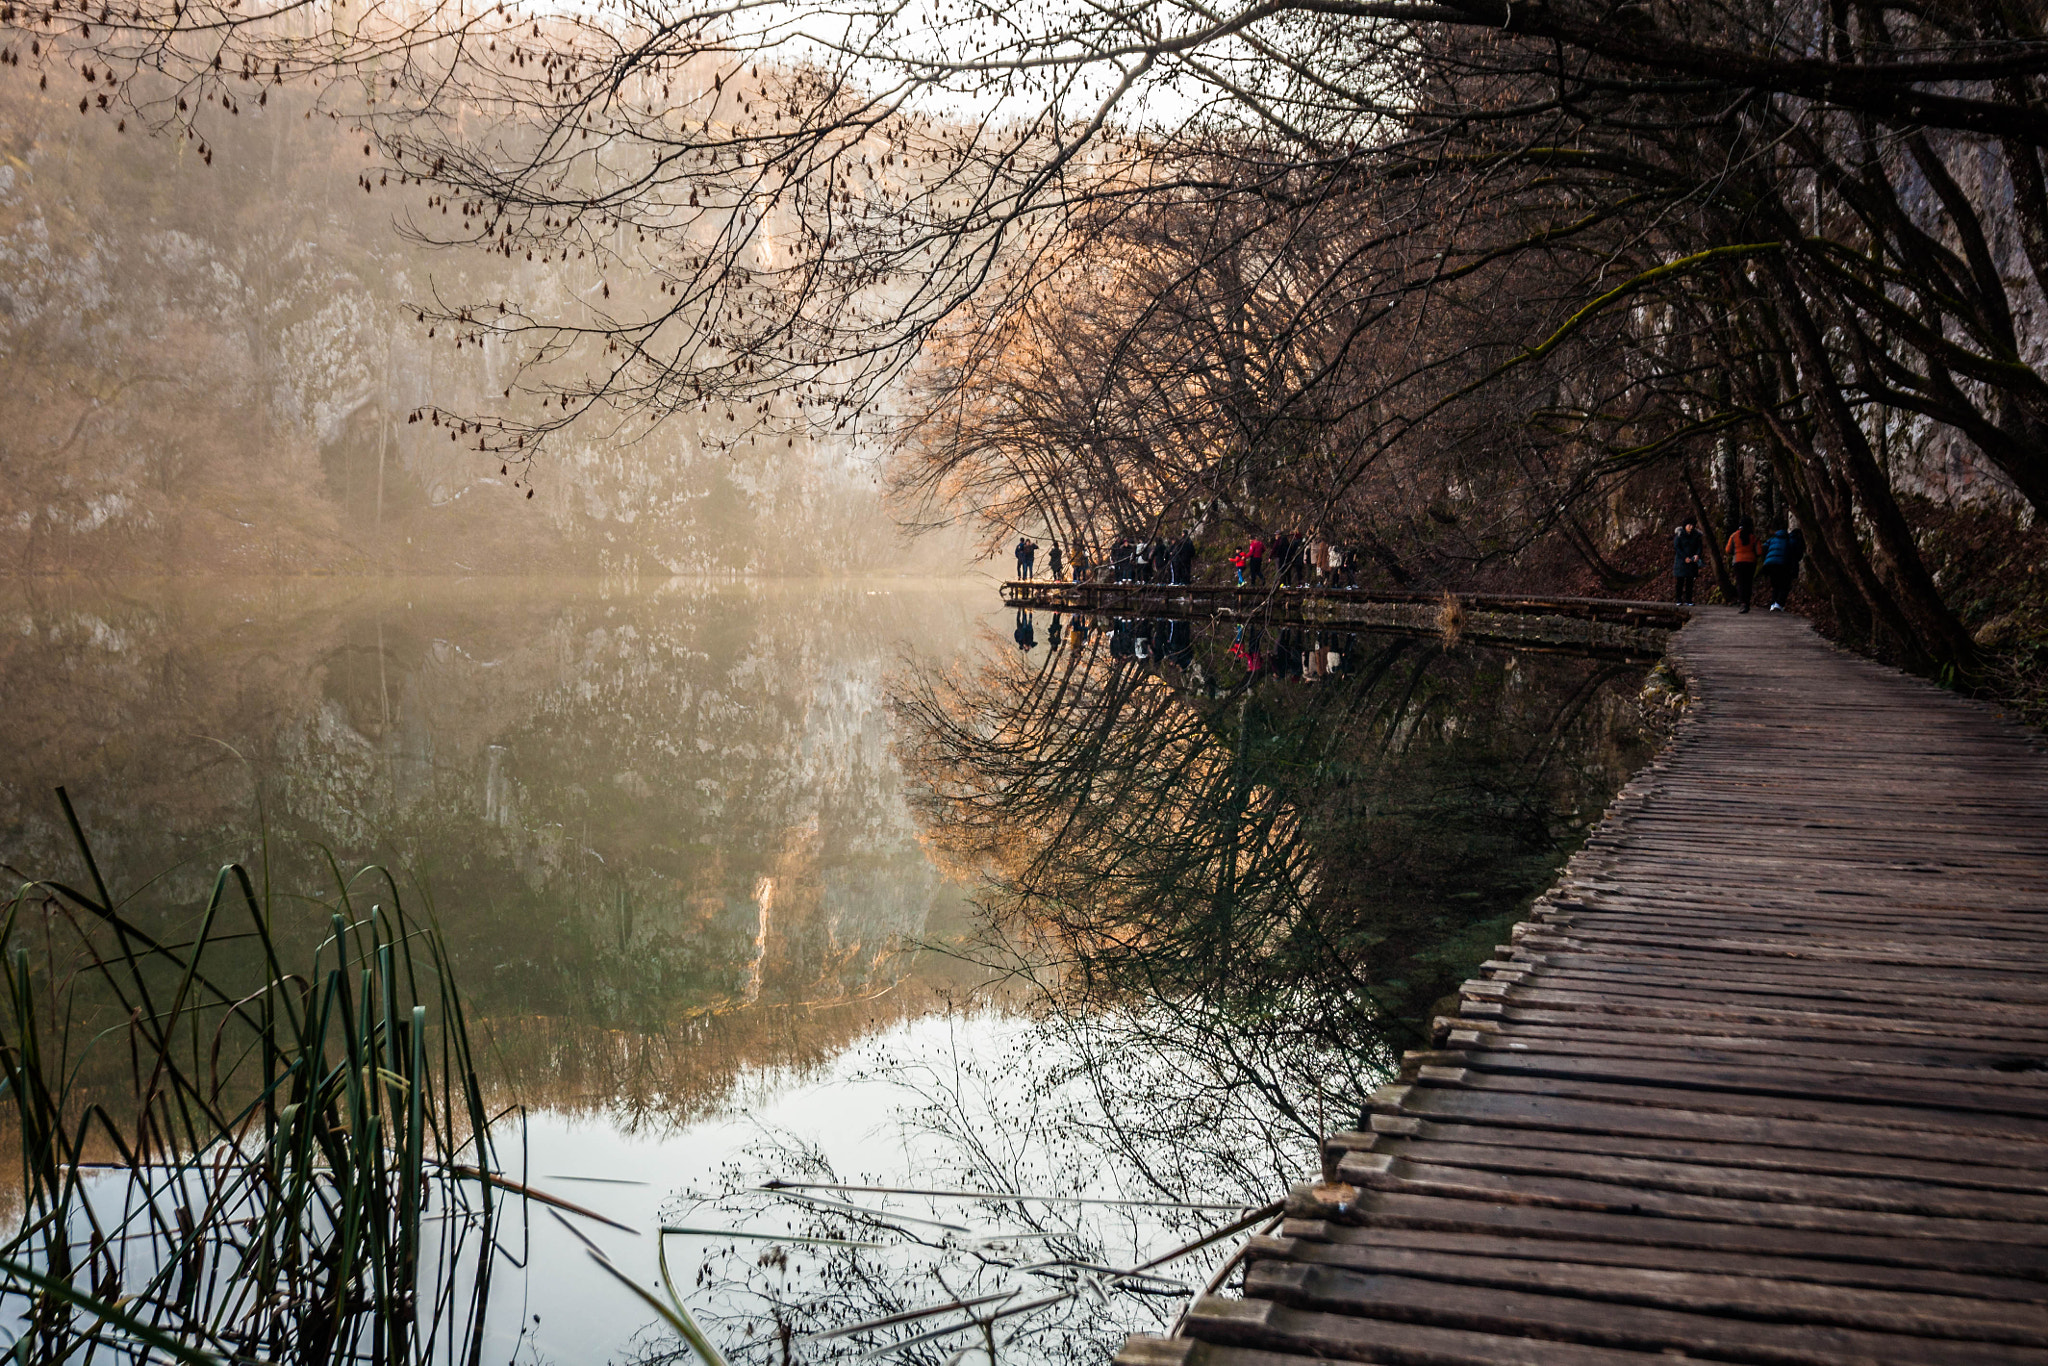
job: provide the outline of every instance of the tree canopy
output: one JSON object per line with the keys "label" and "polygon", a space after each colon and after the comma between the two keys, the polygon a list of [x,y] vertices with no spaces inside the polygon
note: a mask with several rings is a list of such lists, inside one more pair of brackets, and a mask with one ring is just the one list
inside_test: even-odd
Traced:
{"label": "tree canopy", "polygon": [[172,3],[153,7],[8,7],[9,60],[80,69],[111,113],[125,104],[190,138],[269,80],[313,81],[403,183],[421,179],[461,213],[410,220],[426,242],[560,262],[568,304],[448,296],[415,302],[416,321],[515,340],[528,361],[500,410],[463,416],[488,458],[526,458],[566,424],[631,425],[715,407],[764,442],[810,430],[864,431],[888,442],[898,489],[1000,536],[1028,525],[1083,543],[1154,526],[1340,528],[1404,582],[1569,563],[1620,589],[1654,572],[1656,529],[1684,510],[1717,527],[1794,515],[1809,535],[1820,592],[1839,632],[1925,667],[1971,667],[1976,651],[1927,556],[1929,506],[1992,506],[2030,526],[2048,498],[2041,326],[2048,279],[2048,49],[2042,4],[1536,0],[1001,6],[979,0],[817,7],[612,0],[584,9],[459,5],[352,13],[344,0],[263,8]]}

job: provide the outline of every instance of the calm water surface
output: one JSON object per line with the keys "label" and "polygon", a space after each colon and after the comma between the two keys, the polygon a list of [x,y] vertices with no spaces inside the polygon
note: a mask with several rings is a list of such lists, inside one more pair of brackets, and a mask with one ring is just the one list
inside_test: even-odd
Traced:
{"label": "calm water surface", "polygon": [[[1317,1129],[1340,1126],[1549,875],[1646,749],[1631,669],[1576,658],[1455,649],[1412,639],[1015,616],[981,582],[675,583],[632,589],[515,581],[187,583],[92,587],[13,584],[0,597],[0,852],[14,869],[77,876],[52,785],[67,784],[117,888],[172,906],[201,899],[221,862],[243,860],[286,891],[331,886],[331,869],[382,863],[436,910],[494,1071],[486,1086],[525,1115],[500,1142],[509,1173],[636,1231],[530,1207],[500,1239],[483,1360],[576,1362],[689,1360],[688,1348],[590,1259],[592,1245],[645,1285],[656,1283],[658,1240],[690,1306],[733,1360],[833,1359],[915,1336],[909,1327],[818,1341],[808,1335],[951,1297],[1016,1292],[994,1331],[1002,1360],[1103,1358],[1127,1330],[1169,1323],[1186,1298],[1166,1281],[1097,1282],[1201,1235],[1309,1172]],[[1204,1208],[816,1193],[810,1202],[753,1190],[773,1178],[1181,1203]],[[656,1232],[663,1227],[821,1234],[885,1247],[843,1248]],[[987,1339],[977,1330],[902,1347],[897,1359],[940,1362]],[[1217,1260],[1204,1252],[1159,1270],[1198,1286]],[[882,1222],[819,1200],[888,1211]]]}

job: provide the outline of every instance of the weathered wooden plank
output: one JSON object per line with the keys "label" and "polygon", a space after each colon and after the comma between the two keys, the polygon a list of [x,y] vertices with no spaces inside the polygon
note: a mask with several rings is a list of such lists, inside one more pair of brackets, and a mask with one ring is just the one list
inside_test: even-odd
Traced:
{"label": "weathered wooden plank", "polygon": [[[1818,1093],[1840,1102],[1871,1102],[1913,1112],[1901,1121],[1913,1126],[1918,1111],[1927,1109],[2048,1120],[2048,1092],[2027,1078],[1994,1073],[1973,1084],[1946,1077],[1893,1075],[1843,1068],[1821,1068],[1808,1059],[1788,1060],[1778,1068],[1606,1055],[1581,1056],[1558,1052],[1474,1050],[1446,1055],[1475,1075],[1568,1080],[1585,1079],[1643,1084],[1723,1096],[1810,1098]],[[2043,1123],[2032,1141],[2048,1141],[2048,1123]]]}
{"label": "weathered wooden plank", "polygon": [[1622,1184],[1585,1175],[1559,1176],[1503,1172],[1379,1154],[1352,1153],[1339,1166],[1339,1177],[1360,1189],[1602,1213],[1649,1214],[1665,1219],[1737,1224],[1755,1228],[1873,1235],[1895,1240],[1934,1239],[2048,1248],[2048,1226],[2026,1222],[1900,1213],[1795,1202],[1788,1198],[1741,1198],[1691,1194],[1668,1188]]}
{"label": "weathered wooden plank", "polygon": [[[1298,1244],[1288,1240],[1255,1240],[1250,1254],[1254,1261],[1326,1266],[1357,1273],[1399,1276],[1772,1322],[1827,1325],[1863,1331],[2048,1347],[2048,1304],[1991,1302],[1972,1297],[1856,1288],[1693,1268],[1649,1268],[1486,1256],[1469,1253],[1357,1244]],[[1250,1279],[1253,1287],[1270,1286],[1275,1279],[1261,1266]]]}
{"label": "weathered wooden plank", "polygon": [[[1228,1346],[1189,1338],[1169,1339],[1134,1335],[1114,1360],[1117,1366],[1310,1366],[1313,1362],[1340,1359],[1395,1363],[1405,1366],[1608,1366],[1619,1361],[1639,1366],[1651,1358],[1560,1344],[1547,1344],[1384,1322],[1376,1326],[1372,1337],[1357,1335],[1344,1344],[1345,1358],[1324,1352],[1311,1356]],[[1298,1320],[1312,1321],[1316,1316],[1281,1311]],[[1223,1317],[1205,1310],[1205,1322]]]}
{"label": "weathered wooden plank", "polygon": [[1676,1029],[1663,1032],[1606,1025],[1572,1027],[1441,1018],[1437,1047],[1455,1052],[1481,1048],[1513,1051],[1574,1052],[1587,1056],[1629,1056],[1752,1064],[1761,1058],[1784,1057],[1795,1065],[1813,1059],[1844,1068],[1897,1070],[1900,1074],[1940,1077],[1961,1086],[2003,1077],[2029,1085],[2048,1086],[2048,1055],[1993,1041],[1902,1039],[1882,1044],[1834,1037],[1794,1035],[1778,1031],[1705,1033]]}
{"label": "weathered wooden plank", "polygon": [[[1209,1344],[1253,1346],[1293,1354],[1282,1358],[1402,1363],[1406,1366],[1643,1366],[1669,1357],[1585,1345],[1295,1309],[1264,1300],[1231,1300],[1210,1296],[1194,1303],[1184,1326],[1189,1336]],[[1238,1366],[1235,1359],[1225,1358],[1219,1366]],[[1190,1366],[1207,1366],[1199,1358]]]}
{"label": "weathered wooden plank", "polygon": [[1773,1282],[1806,1282],[1990,1300],[2048,1304],[2048,1283],[1923,1267],[1895,1266],[1751,1252],[1729,1253],[1693,1247],[1673,1248],[1646,1245],[1381,1226],[1357,1227],[1321,1220],[1288,1219],[1283,1223],[1279,1242],[1294,1244],[1298,1249],[1312,1243],[1449,1252],[1463,1255],[1528,1259],[1539,1263],[1568,1262],[1596,1265],[1742,1275]]}
{"label": "weathered wooden plank", "polygon": [[1523,1077],[1473,1069],[1456,1076],[1425,1077],[1432,1085],[1653,1107],[1673,1107],[1724,1114],[1864,1125],[1922,1133],[1929,1149],[1939,1142],[1935,1135],[1959,1135],[2012,1141],[2038,1148],[2048,1140],[2048,1123],[2023,1116],[1901,1103],[1862,1103],[1815,1096],[1771,1095],[1698,1087],[1692,1088],[1563,1077]]}
{"label": "weathered wooden plank", "polygon": [[1380,1139],[1372,1151],[1381,1155],[1434,1166],[1464,1167],[1505,1175],[1570,1176],[1623,1186],[1634,1192],[1650,1190],[1741,1200],[1781,1202],[1952,1218],[1984,1219],[2032,1225],[2048,1223],[2048,1195],[1976,1190],[1866,1172],[1840,1176],[1804,1168],[1760,1168],[1714,1163],[1707,1154],[1653,1157],[1591,1152],[1580,1146],[1565,1148],[1469,1141],[1458,1143],[1389,1137]]}
{"label": "weathered wooden plank", "polygon": [[1829,1174],[1843,1177],[1909,1180],[1919,1184],[1985,1193],[1989,1196],[2048,1196],[2048,1172],[2037,1168],[1988,1167],[1953,1160],[1930,1164],[1922,1152],[1893,1156],[1850,1152],[1837,1147],[1787,1147],[1736,1141],[1635,1138],[1606,1132],[1583,1133],[1519,1128],[1504,1124],[1471,1125],[1417,1120],[1405,1130],[1349,1136],[1333,1136],[1328,1144],[1339,1153],[1356,1148],[1382,1151],[1390,1140],[1405,1139],[1436,1143],[1525,1148],[1558,1155],[1613,1156],[1772,1172]]}
{"label": "weathered wooden plank", "polygon": [[[1941,1032],[1929,1022],[1893,1021],[1880,1017],[1805,1012],[1668,1007],[1657,1010],[1615,1010],[1575,1007],[1571,1002],[1541,1003],[1495,1001],[1493,1009],[1474,1012],[1468,1002],[1464,1011],[1475,1018],[1518,1024],[1547,1024],[1583,1027],[1597,1020],[1635,1029],[1651,1028],[1745,1030],[1760,1038],[1775,1030],[1805,1030],[1810,1038],[1825,1032],[1837,1037],[1862,1041],[1890,1036],[1907,1043],[1954,1045],[1959,1037],[1976,1044],[2048,1050],[2048,1028],[1974,1026],[1967,1036]],[[1483,1006],[1489,1003],[1475,994],[1469,1001]]]}
{"label": "weathered wooden plank", "polygon": [[1539,1243],[1550,1238],[1677,1249],[1864,1262],[1879,1265],[1941,1269],[1993,1276],[2048,1280],[2048,1252],[2038,1247],[1947,1239],[1922,1239],[1669,1218],[1660,1214],[1567,1208],[1548,1204],[1469,1199],[1459,1195],[1398,1190],[1364,1190],[1341,1210],[1309,1204],[1294,1210],[1299,1215],[1359,1226],[1513,1235]]}
{"label": "weathered wooden plank", "polygon": [[[1542,1094],[1410,1086],[1382,1088],[1373,1101],[1375,1113],[1404,1118],[1459,1120],[1479,1124],[1502,1124],[1535,1131],[1551,1130],[1640,1137],[1659,1140],[1737,1142],[1859,1154],[1885,1154],[1926,1160],[1929,1140],[1920,1131],[1763,1116],[1738,1115],[1685,1107],[1680,1096],[1667,1106],[1651,1107]],[[2040,1154],[2029,1146],[1949,1135],[1939,1140],[1946,1159],[1980,1168],[2016,1170],[2031,1178],[2041,1171]]]}
{"label": "weathered wooden plank", "polygon": [[1631,1351],[1677,1352],[1719,1360],[1804,1366],[1808,1363],[1849,1366],[1875,1362],[1921,1365],[1935,1359],[1958,1366],[2038,1366],[2048,1355],[2032,1347],[1864,1331],[1814,1324],[1763,1322],[1635,1305],[1620,1313],[1614,1305],[1579,1298],[1319,1267],[1262,1262],[1249,1269],[1246,1298],[1268,1299],[1288,1308],[1461,1327],[1503,1335],[1515,1333]]}

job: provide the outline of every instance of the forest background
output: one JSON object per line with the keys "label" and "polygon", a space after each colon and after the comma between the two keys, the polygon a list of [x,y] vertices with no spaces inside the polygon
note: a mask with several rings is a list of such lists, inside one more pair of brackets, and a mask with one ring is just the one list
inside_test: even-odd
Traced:
{"label": "forest background", "polygon": [[52,3],[5,7],[9,390],[6,561],[18,572],[159,563],[488,569],[571,562],[613,572],[902,562],[875,529],[880,485],[905,523],[966,529],[988,550],[1022,533],[1072,544],[1191,530],[1211,566],[1246,536],[1293,530],[1365,546],[1376,584],[1662,595],[1676,522],[1703,521],[1721,594],[1732,525],[1797,520],[1812,549],[1799,604],[1841,641],[2040,713],[2048,669],[2048,404],[2042,319],[2048,316],[2048,9],[2037,3],[1897,5],[1826,0],[1482,0],[1009,7],[973,3],[695,8],[610,0],[583,7]]}

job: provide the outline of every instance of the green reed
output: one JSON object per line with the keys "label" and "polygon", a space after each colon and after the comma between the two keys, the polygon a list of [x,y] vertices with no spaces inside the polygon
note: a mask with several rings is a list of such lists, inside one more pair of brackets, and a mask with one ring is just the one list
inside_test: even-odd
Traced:
{"label": "green reed", "polygon": [[240,865],[225,866],[175,943],[112,897],[68,797],[58,794],[88,875],[85,889],[48,879],[25,882],[6,904],[0,935],[0,1079],[18,1126],[20,1222],[0,1245],[0,1300],[11,1312],[19,1361],[90,1360],[474,1362],[480,1348],[495,1227],[488,1122],[460,1000],[438,930],[408,913],[395,881],[380,869],[336,879],[331,898],[289,906],[289,926]]}

